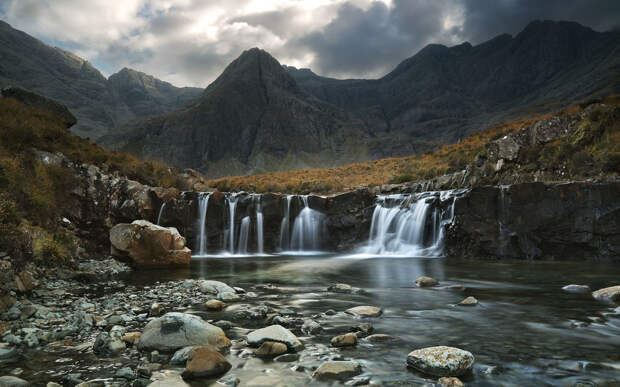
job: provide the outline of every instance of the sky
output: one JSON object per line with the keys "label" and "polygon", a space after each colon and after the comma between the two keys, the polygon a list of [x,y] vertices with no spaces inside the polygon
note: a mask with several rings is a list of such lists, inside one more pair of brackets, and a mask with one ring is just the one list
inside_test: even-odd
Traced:
{"label": "sky", "polygon": [[620,27],[620,0],[217,0],[0,0],[0,19],[51,45],[71,51],[88,60],[106,76],[127,67],[142,71],[179,86],[205,87],[217,77],[227,65],[245,50],[254,47],[265,49],[283,64],[310,68],[318,74],[338,78],[375,78],[386,74],[399,63],[430,43],[454,45],[467,41],[475,45],[503,33],[517,34],[532,20],[541,19],[576,21],[601,32]]}

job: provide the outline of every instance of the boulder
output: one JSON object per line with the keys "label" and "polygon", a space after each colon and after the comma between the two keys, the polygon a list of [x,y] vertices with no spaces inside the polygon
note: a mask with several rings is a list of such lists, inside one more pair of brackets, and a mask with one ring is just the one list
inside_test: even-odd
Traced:
{"label": "boulder", "polygon": [[353,361],[327,361],[329,362],[322,363],[312,376],[319,380],[337,380],[342,381],[358,375],[362,372],[362,368],[360,364]]}
{"label": "boulder", "polygon": [[418,287],[431,287],[439,285],[439,281],[433,278],[425,276],[420,276],[422,277],[417,278],[414,284]]}
{"label": "boulder", "polygon": [[280,342],[266,341],[261,344],[261,346],[255,351],[255,355],[259,357],[273,357],[284,354],[288,351],[287,345]]}
{"label": "boulder", "polygon": [[332,346],[336,347],[340,347],[355,346],[357,343],[357,337],[355,333],[348,333],[346,334],[345,334],[333,337],[330,341]]}
{"label": "boulder", "polygon": [[592,293],[593,297],[598,300],[612,302],[620,302],[620,285],[610,287],[601,289],[600,289]]}
{"label": "boulder", "polygon": [[192,348],[189,352],[186,367],[182,374],[183,379],[191,379],[215,376],[223,374],[230,370],[232,366],[222,354],[208,347],[202,346],[198,346]]}
{"label": "boulder", "polygon": [[112,247],[112,255],[119,257],[129,257],[133,266],[140,267],[155,267],[178,266],[185,266],[189,265],[191,257],[191,251],[185,245],[185,240],[174,227],[167,228],[156,225],[144,220],[136,220],[130,224],[122,223],[116,225],[110,229],[109,237]]}
{"label": "boulder", "polygon": [[234,289],[225,283],[219,281],[209,280],[199,280],[194,282],[201,292],[206,294],[217,295],[221,293],[236,293]]}
{"label": "boulder", "polygon": [[258,346],[267,341],[272,341],[284,343],[288,348],[290,350],[295,352],[299,350],[303,347],[301,343],[295,335],[287,329],[279,325],[273,325],[250,332],[247,337],[247,341],[250,346]]}
{"label": "boulder", "polygon": [[352,315],[357,318],[376,317],[380,316],[382,314],[382,310],[380,308],[372,306],[358,306],[346,310],[345,313]]}
{"label": "boulder", "polygon": [[183,347],[190,346],[211,346],[218,350],[229,347],[231,343],[222,329],[206,322],[197,316],[183,313],[171,312],[159,318],[152,320],[146,325],[138,342],[138,349],[143,350],[157,350],[165,352],[171,352]]}
{"label": "boulder", "polygon": [[429,347],[416,350],[408,354],[407,361],[407,366],[426,374],[439,377],[450,376],[458,376],[470,371],[474,362],[474,356],[469,352],[457,348],[444,346],[438,346],[434,347]]}
{"label": "boulder", "polygon": [[24,380],[14,376],[1,376],[0,379],[0,387],[23,387],[28,386],[31,384],[30,383]]}

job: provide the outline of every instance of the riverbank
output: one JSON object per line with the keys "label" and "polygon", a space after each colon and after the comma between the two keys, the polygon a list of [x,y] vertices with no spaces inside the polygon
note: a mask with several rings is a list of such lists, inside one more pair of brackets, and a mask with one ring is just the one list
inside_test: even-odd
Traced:
{"label": "riverbank", "polygon": [[[327,383],[314,374],[323,363],[334,361],[352,361],[359,365],[359,375],[343,377],[342,383],[384,385],[438,383],[439,378],[406,368],[407,354],[419,348],[447,345],[471,352],[476,359],[471,371],[458,377],[467,385],[576,385],[587,382],[603,385],[616,384],[620,360],[617,356],[620,311],[617,305],[594,300],[589,294],[564,293],[562,287],[572,283],[590,286],[592,290],[613,285],[620,274],[617,264],[589,263],[567,262],[487,262],[477,265],[476,261],[453,259],[356,259],[332,255],[317,257],[294,256],[215,259],[193,259],[188,269],[135,271],[125,279],[111,278],[97,284],[85,277],[63,279],[49,276],[32,294],[21,296],[9,315],[3,313],[0,375],[13,375],[39,386],[51,381],[67,386],[90,380],[89,385],[144,385],[158,379],[179,383],[187,364],[172,362],[174,350],[138,349],[137,333],[144,333],[146,324],[169,312],[188,313],[221,328],[232,345],[222,351],[232,370],[221,375],[186,381],[192,386],[221,381],[227,385],[271,385],[322,385]],[[303,347],[297,351],[265,358],[257,355],[258,348],[248,344],[248,333],[275,324],[283,326],[296,336]],[[381,316],[358,319],[346,312],[350,308],[367,305],[381,309]],[[355,346],[333,347],[333,337],[357,331]],[[414,282],[420,275],[436,278],[440,284],[431,288],[417,287]],[[214,290],[205,279],[225,282],[233,291]],[[476,306],[457,305],[469,296],[479,300]],[[207,301],[219,298],[227,305],[219,311],[212,301],[207,308]],[[117,344],[113,332],[123,332]],[[554,278],[544,274],[554,270]],[[333,285],[346,282],[350,287]]]}

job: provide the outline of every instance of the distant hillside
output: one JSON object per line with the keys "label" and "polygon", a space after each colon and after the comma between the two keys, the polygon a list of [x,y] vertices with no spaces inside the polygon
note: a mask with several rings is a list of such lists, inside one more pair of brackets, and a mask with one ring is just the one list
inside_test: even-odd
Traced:
{"label": "distant hillside", "polygon": [[425,190],[429,190],[538,181],[565,181],[591,178],[600,179],[618,179],[620,175],[620,98],[611,96],[601,101],[592,100],[556,113],[537,116],[514,122],[504,123],[466,138],[458,144],[445,145],[434,151],[406,157],[382,159],[368,162],[348,164],[337,168],[300,170],[248,176],[227,177],[206,182],[208,186],[225,191],[312,193],[326,194],[351,190],[361,186],[373,187],[391,184],[426,182]]}
{"label": "distant hillside", "polygon": [[245,52],[228,66],[225,70],[206,90],[201,97],[189,105],[170,113],[154,118],[133,122],[116,129],[101,139],[101,144],[111,149],[129,152],[144,158],[162,160],[175,166],[194,168],[211,177],[267,171],[336,166],[349,162],[368,159],[367,146],[370,136],[361,121],[351,118],[349,114],[308,94],[299,88],[294,80],[272,56],[260,49],[252,49]]}
{"label": "distant hillside", "polygon": [[107,79],[87,61],[67,51],[51,47],[23,32],[12,28],[9,24],[0,21],[0,88],[14,86],[32,91],[65,104],[78,119],[78,124],[71,128],[73,132],[81,136],[96,139],[112,128],[130,120],[164,113],[180,106],[199,95],[203,89],[195,88],[178,88],[147,75],[133,70],[125,69]]}
{"label": "distant hillside", "polygon": [[377,80],[338,80],[318,76],[308,69],[287,68],[300,87],[320,99],[350,112],[364,121],[377,136],[370,153],[376,157],[387,157],[421,152],[436,144],[456,142],[477,130],[489,127],[501,121],[566,106],[571,102],[591,96],[620,92],[620,32],[597,32],[573,22],[534,21],[514,37],[504,34],[476,46],[466,43],[457,46],[429,45],[412,57],[399,64],[392,72]]}

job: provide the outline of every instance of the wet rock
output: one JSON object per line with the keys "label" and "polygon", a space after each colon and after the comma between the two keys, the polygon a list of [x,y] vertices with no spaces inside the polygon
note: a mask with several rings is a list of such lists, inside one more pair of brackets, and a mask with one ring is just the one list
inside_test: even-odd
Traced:
{"label": "wet rock", "polygon": [[459,379],[455,377],[443,377],[438,380],[439,384],[443,387],[464,387],[464,386],[463,382]]}
{"label": "wet rock", "polygon": [[113,337],[112,333],[102,332],[97,336],[93,345],[93,352],[98,355],[116,354],[123,351],[126,347],[124,342],[119,338],[117,336],[120,332],[115,332]]}
{"label": "wet rock", "polygon": [[153,303],[150,308],[149,311],[149,316],[154,317],[158,317],[162,315],[163,313],[163,309],[159,303]]}
{"label": "wet rock", "polygon": [[609,287],[600,289],[592,293],[593,297],[598,300],[610,302],[620,302],[620,285]]}
{"label": "wet rock", "polygon": [[149,357],[151,362],[153,363],[157,363],[164,364],[168,362],[168,356],[164,354],[159,353],[159,351],[152,351]]}
{"label": "wet rock", "polygon": [[221,328],[212,325],[204,321],[198,316],[182,313],[172,312],[151,321],[146,325],[138,342],[138,349],[142,350],[147,349],[154,349],[166,352],[170,352],[186,346],[199,345],[209,345],[219,350],[230,346],[230,342],[224,333]]}
{"label": "wet rock", "polygon": [[439,285],[439,281],[433,278],[425,276],[421,276],[415,280],[415,285],[418,287],[433,287]]}
{"label": "wet rock", "polygon": [[274,358],[274,361],[279,362],[293,362],[299,360],[299,354],[295,353],[287,353],[282,355],[281,355]]}
{"label": "wet rock", "polygon": [[351,328],[350,327],[350,331],[355,333],[358,338],[362,338],[367,336],[371,334],[374,330],[374,327],[369,323],[363,323]]}
{"label": "wet rock", "polygon": [[286,353],[288,349],[286,344],[280,342],[266,341],[265,340],[255,352],[255,355],[259,357],[274,357]]}
{"label": "wet rock", "polygon": [[457,305],[464,306],[475,306],[478,304],[478,300],[474,297],[473,296],[469,296],[457,304]]}
{"label": "wet rock", "polygon": [[63,386],[59,384],[54,382],[48,382],[46,385],[46,387],[61,387]]}
{"label": "wet rock", "polygon": [[170,364],[177,365],[181,365],[186,363],[189,355],[189,353],[193,347],[194,346],[187,346],[176,351],[173,355],[170,361]]}
{"label": "wet rock", "polygon": [[339,293],[351,294],[360,292],[360,289],[347,284],[342,283],[339,283],[331,285],[327,288],[327,291]]}
{"label": "wet rock", "polygon": [[239,301],[241,300],[241,296],[233,292],[221,292],[217,294],[217,298],[222,301],[227,302],[234,302]]}
{"label": "wet rock", "polygon": [[247,337],[247,341],[250,346],[258,346],[266,341],[274,341],[284,343],[292,351],[298,351],[303,347],[301,343],[295,335],[287,329],[279,325],[273,325],[250,332]]}
{"label": "wet rock", "polygon": [[14,376],[1,376],[0,379],[0,387],[21,387],[28,386],[31,384],[25,380],[19,378]]}
{"label": "wet rock", "polygon": [[116,225],[110,229],[110,240],[112,247],[112,255],[120,257],[129,257],[133,266],[142,267],[185,266],[189,265],[191,257],[191,251],[185,245],[185,240],[173,226],[168,228],[155,225],[145,220],[137,220],[129,224],[121,223]]}
{"label": "wet rock", "polygon": [[355,346],[357,343],[357,337],[355,333],[348,333],[346,334],[345,334],[333,337],[330,341],[331,345],[335,347],[340,347]]}
{"label": "wet rock", "polygon": [[158,363],[141,363],[137,368],[137,373],[144,376],[149,377],[155,372],[160,370],[162,367],[162,365]]}
{"label": "wet rock", "polygon": [[135,375],[133,370],[128,367],[124,367],[117,370],[114,375],[115,378],[120,378],[124,379],[131,380],[135,379]]}
{"label": "wet rock", "polygon": [[585,285],[570,284],[563,287],[562,286],[562,290],[569,293],[582,294],[591,293],[591,290],[589,286]]}
{"label": "wet rock", "polygon": [[359,386],[368,385],[372,379],[368,376],[359,376],[357,377],[352,378],[354,379],[348,380],[347,382],[343,383],[348,386]]}
{"label": "wet rock", "polygon": [[283,386],[283,381],[280,376],[272,375],[260,375],[251,379],[244,384],[244,386],[253,387],[266,387]]}
{"label": "wet rock", "polygon": [[220,320],[212,324],[226,331],[227,330],[231,329],[234,325],[232,322],[225,320]]}
{"label": "wet rock", "polygon": [[221,310],[225,307],[225,303],[219,300],[213,299],[212,300],[208,300],[205,304],[205,307],[209,310],[215,311],[219,311]]}
{"label": "wet rock", "polygon": [[362,368],[359,363],[352,361],[330,361],[321,364],[317,370],[313,373],[312,377],[321,380],[336,380],[343,381],[352,377],[358,375],[362,372]]}
{"label": "wet rock", "polygon": [[266,318],[269,311],[268,307],[264,305],[253,306],[248,304],[238,304],[227,307],[227,311],[233,314],[234,319],[258,320]]}
{"label": "wet rock", "polygon": [[139,340],[142,334],[141,332],[128,332],[123,335],[122,338],[123,341],[132,345],[136,344]]}
{"label": "wet rock", "polygon": [[234,374],[230,374],[223,377],[216,382],[219,385],[229,387],[235,387],[240,383],[240,379],[235,375]]}
{"label": "wet rock", "polygon": [[203,346],[197,346],[190,350],[187,362],[186,367],[182,374],[183,379],[192,379],[215,376],[223,374],[230,370],[232,366],[222,354],[210,348]]}
{"label": "wet rock", "polygon": [[380,308],[372,306],[358,306],[346,310],[345,313],[352,315],[357,318],[377,317],[381,315],[382,311]]}
{"label": "wet rock", "polygon": [[153,376],[153,383],[148,384],[149,387],[189,387],[189,384],[185,383],[180,374],[174,371],[164,371],[160,372]]}
{"label": "wet rock", "polygon": [[8,346],[7,347],[5,343],[4,345],[0,346],[0,360],[6,360],[11,359],[16,357],[18,353],[16,348]]}
{"label": "wet rock", "polygon": [[235,293],[234,289],[225,283],[219,281],[209,280],[197,280],[196,284],[201,292],[208,294],[217,295],[220,293]]}
{"label": "wet rock", "polygon": [[434,347],[429,347],[416,350],[408,354],[407,361],[407,366],[429,375],[441,377],[446,376],[458,376],[470,371],[474,361],[473,355],[469,352],[457,348],[444,346],[438,346]]}
{"label": "wet rock", "polygon": [[367,337],[366,338],[367,341],[375,343],[395,340],[395,337],[390,335],[384,334],[374,334]]}
{"label": "wet rock", "polygon": [[320,324],[313,320],[309,319],[305,319],[301,328],[302,333],[306,334],[307,335],[312,335],[319,334],[322,330],[322,328]]}

